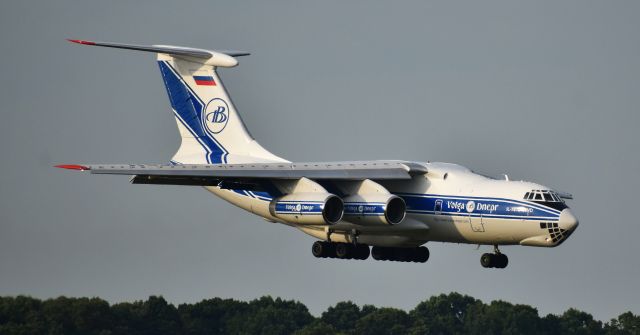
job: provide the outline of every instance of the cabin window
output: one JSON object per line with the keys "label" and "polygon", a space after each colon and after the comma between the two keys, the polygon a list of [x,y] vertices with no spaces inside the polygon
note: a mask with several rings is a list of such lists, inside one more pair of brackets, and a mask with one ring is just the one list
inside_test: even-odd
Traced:
{"label": "cabin window", "polygon": [[523,198],[526,200],[534,201],[543,205],[560,211],[568,207],[563,200],[554,191],[550,190],[533,190],[529,192],[526,192]]}

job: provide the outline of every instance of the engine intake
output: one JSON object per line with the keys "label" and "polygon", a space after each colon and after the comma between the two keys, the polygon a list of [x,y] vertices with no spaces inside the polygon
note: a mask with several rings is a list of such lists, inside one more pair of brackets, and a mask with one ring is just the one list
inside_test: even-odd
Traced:
{"label": "engine intake", "polygon": [[339,222],[342,218],[344,211],[344,205],[342,199],[335,195],[328,193],[293,193],[274,199],[270,204],[269,209],[272,215],[286,222],[290,223],[306,225],[331,225]]}

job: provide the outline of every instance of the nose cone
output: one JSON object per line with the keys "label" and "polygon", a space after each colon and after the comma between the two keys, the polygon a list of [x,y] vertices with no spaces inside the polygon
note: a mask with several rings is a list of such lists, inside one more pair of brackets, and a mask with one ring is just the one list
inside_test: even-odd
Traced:
{"label": "nose cone", "polygon": [[570,209],[567,208],[563,210],[562,211],[559,218],[559,227],[566,230],[571,232],[576,229],[576,228],[579,224],[578,220],[573,214]]}

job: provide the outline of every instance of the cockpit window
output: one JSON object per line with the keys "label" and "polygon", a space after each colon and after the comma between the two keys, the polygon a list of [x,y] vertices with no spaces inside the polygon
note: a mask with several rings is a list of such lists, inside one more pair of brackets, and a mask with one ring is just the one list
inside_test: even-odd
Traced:
{"label": "cockpit window", "polygon": [[523,198],[525,200],[531,200],[542,205],[556,209],[561,210],[568,207],[567,206],[557,193],[553,191],[549,190],[533,190],[529,192],[526,192]]}

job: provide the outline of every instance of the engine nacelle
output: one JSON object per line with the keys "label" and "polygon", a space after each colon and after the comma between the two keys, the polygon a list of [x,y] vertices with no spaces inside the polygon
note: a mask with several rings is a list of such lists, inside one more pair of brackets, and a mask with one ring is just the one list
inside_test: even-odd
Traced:
{"label": "engine nacelle", "polygon": [[355,224],[364,225],[378,225],[380,224],[393,225],[401,223],[406,215],[406,205],[404,200],[397,196],[390,194],[381,194],[356,194],[344,198],[344,220]]}
{"label": "engine nacelle", "polygon": [[344,205],[342,199],[335,195],[328,193],[293,193],[274,199],[270,204],[269,209],[272,215],[286,222],[291,223],[305,225],[331,225],[339,222],[342,218],[344,210]]}

